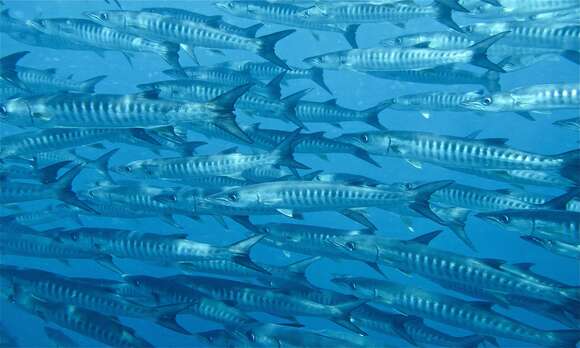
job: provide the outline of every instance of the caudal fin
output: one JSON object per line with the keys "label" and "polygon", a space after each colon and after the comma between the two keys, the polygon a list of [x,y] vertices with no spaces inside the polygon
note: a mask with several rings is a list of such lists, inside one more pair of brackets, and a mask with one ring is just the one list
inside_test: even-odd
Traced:
{"label": "caudal fin", "polygon": [[284,60],[278,57],[275,52],[275,46],[277,42],[295,32],[295,29],[290,29],[262,36],[258,38],[259,42],[259,47],[256,53],[265,59],[287,70],[291,70]]}
{"label": "caudal fin", "polygon": [[326,84],[325,80],[324,79],[324,70],[320,68],[316,67],[312,67],[311,69],[310,67],[310,79],[316,84],[330,94],[333,95],[332,91],[329,88]]}
{"label": "caudal fin", "polygon": [[189,157],[192,156],[197,153],[196,150],[197,148],[207,144],[207,142],[199,141],[189,141],[179,145],[180,151],[181,156],[185,157]]}
{"label": "caudal fin", "polygon": [[228,250],[231,254],[231,261],[232,261],[244,267],[266,274],[270,274],[267,270],[256,264],[250,259],[249,253],[252,247],[256,245],[259,241],[265,237],[265,235],[257,235],[233,244],[228,247]]}
{"label": "caudal fin", "polygon": [[155,307],[154,307],[156,312],[158,313],[155,322],[159,325],[176,332],[182,334],[187,335],[191,335],[191,332],[186,329],[177,322],[176,316],[180,313],[186,310],[190,307],[190,304],[173,304]]}
{"label": "caudal fin", "polygon": [[83,94],[84,93],[90,94],[95,93],[95,87],[96,85],[107,77],[107,75],[101,75],[81,82],[80,90]]}
{"label": "caudal fin", "polygon": [[408,206],[413,210],[431,220],[439,224],[443,225],[447,224],[439,216],[432,211],[430,207],[429,200],[432,194],[439,190],[448,186],[455,182],[452,180],[441,180],[443,181],[438,181],[424,184],[419,186],[415,189],[416,194],[413,202]]}
{"label": "caudal fin", "polygon": [[470,64],[481,67],[490,70],[498,72],[505,73],[506,71],[500,66],[490,61],[487,55],[487,50],[495,43],[503,38],[511,32],[507,31],[492,36],[485,39],[472,45],[468,49],[472,50],[473,54]]}
{"label": "caudal fin", "polygon": [[114,182],[110,174],[109,167],[109,162],[111,158],[115,153],[119,151],[119,148],[116,148],[100,156],[94,160],[87,162],[87,166],[95,169],[98,173],[106,178],[106,180],[112,183]]}
{"label": "caudal fin", "polygon": [[469,209],[457,207],[453,208],[442,208],[436,210],[432,207],[431,209],[436,211],[437,215],[442,218],[445,222],[445,226],[449,228],[459,239],[473,251],[477,251],[475,246],[467,234],[465,230],[466,222],[470,212],[472,212]]}
{"label": "caudal fin", "polygon": [[560,55],[565,59],[578,65],[580,65],[580,51],[570,50],[566,50]]}
{"label": "caudal fin", "polygon": [[556,156],[562,160],[562,164],[559,170],[560,174],[564,177],[575,182],[576,184],[580,184],[580,149],[576,149],[561,154]]}
{"label": "caudal fin", "polygon": [[73,161],[64,161],[56,163],[40,169],[38,169],[38,173],[43,184],[48,184],[53,183],[55,182],[58,175],[58,171],[72,162]]}
{"label": "caudal fin", "polygon": [[436,12],[436,20],[442,24],[458,32],[463,33],[463,29],[453,20],[452,15],[452,10],[463,12],[470,12],[463,7],[455,0],[436,0],[433,4],[435,8]]}
{"label": "caudal fin", "polygon": [[299,128],[294,131],[285,139],[278,145],[274,148],[272,152],[278,156],[277,166],[285,166],[289,168],[293,173],[296,177],[300,177],[296,169],[309,169],[311,168],[295,160],[293,156],[294,148],[299,137],[302,129]]}
{"label": "caudal fin", "polygon": [[359,158],[379,168],[383,167],[371,157],[367,151],[361,148],[357,148],[355,149],[352,154],[358,158]]}
{"label": "caudal fin", "polygon": [[368,302],[367,300],[356,300],[358,301],[349,302],[331,306],[337,310],[338,315],[330,319],[337,324],[357,334],[363,336],[367,336],[367,333],[365,332],[352,322],[351,313],[356,309],[362,306]]}
{"label": "caudal fin", "polygon": [[280,99],[281,97],[281,83],[284,78],[286,74],[286,72],[282,72],[274,77],[273,79],[269,81],[267,85],[265,87],[267,95],[273,98]]}
{"label": "caudal fin", "polygon": [[57,181],[52,184],[51,185],[57,198],[63,202],[80,208],[91,213],[95,214],[100,215],[97,211],[92,208],[86,203],[80,200],[72,189],[72,184],[77,175],[81,172],[84,166],[83,164],[79,164],[71,169],[60,177]]}
{"label": "caudal fin", "polygon": [[18,78],[16,71],[16,65],[19,60],[29,53],[29,51],[22,51],[0,58],[0,79],[4,80],[13,85],[17,87],[25,90],[29,90],[27,86]]}
{"label": "caudal fin", "polygon": [[290,121],[295,124],[299,127],[305,128],[303,123],[296,115],[295,109],[298,102],[306,95],[313,90],[309,88],[295,93],[285,97],[280,100],[284,104],[285,110],[285,117]]}
{"label": "caudal fin", "polygon": [[261,23],[259,23],[254,25],[253,25],[243,29],[242,31],[244,36],[251,38],[255,38],[258,30],[259,30],[265,25]]}
{"label": "caudal fin", "polygon": [[167,42],[162,43],[163,49],[159,53],[162,59],[176,71],[180,77],[187,77],[179,61],[179,55],[180,45]]}
{"label": "caudal fin", "polygon": [[253,143],[253,141],[240,127],[237,123],[233,112],[235,107],[235,104],[239,98],[247,92],[254,84],[247,84],[235,88],[217,97],[210,101],[214,106],[219,115],[213,122],[215,126],[229,133],[247,143]]}
{"label": "caudal fin", "polygon": [[360,26],[360,24],[350,24],[352,25],[347,25],[344,30],[343,35],[351,47],[355,49],[358,48],[358,45],[356,37],[357,36],[357,32]]}
{"label": "caudal fin", "polygon": [[391,98],[378,104],[363,111],[367,116],[365,122],[370,125],[380,130],[386,130],[386,128],[380,123],[379,119],[379,115],[382,111],[391,106],[393,102]]}

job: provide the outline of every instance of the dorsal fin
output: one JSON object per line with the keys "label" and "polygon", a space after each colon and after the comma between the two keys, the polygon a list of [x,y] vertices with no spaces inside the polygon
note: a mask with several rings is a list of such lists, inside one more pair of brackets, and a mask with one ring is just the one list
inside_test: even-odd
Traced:
{"label": "dorsal fin", "polygon": [[491,302],[483,301],[469,301],[469,304],[480,309],[488,310],[492,310],[492,309],[495,304]]}
{"label": "dorsal fin", "polygon": [[337,99],[335,98],[331,98],[333,99],[330,99],[322,103],[330,106],[337,106]]}
{"label": "dorsal fin", "polygon": [[135,94],[133,95],[137,98],[140,98],[154,100],[159,99],[159,95],[161,91],[157,89],[152,89],[150,90],[142,91]]}
{"label": "dorsal fin", "polygon": [[476,139],[482,131],[483,130],[478,130],[474,131],[468,134],[465,138],[466,139]]}
{"label": "dorsal fin", "polygon": [[545,208],[559,210],[566,210],[567,205],[571,199],[580,197],[580,188],[572,188],[567,192],[548,201],[540,205]]}
{"label": "dorsal fin", "polygon": [[522,263],[518,263],[510,264],[509,266],[510,268],[514,268],[520,271],[525,272],[532,272],[532,268],[533,268],[535,264],[530,262],[520,262]]}
{"label": "dorsal fin", "polygon": [[426,234],[424,234],[413,239],[409,240],[409,242],[419,243],[420,244],[429,245],[431,241],[439,235],[442,231],[443,230],[437,230]]}
{"label": "dorsal fin", "polygon": [[49,69],[44,69],[43,72],[50,75],[54,75],[56,72],[56,68],[47,68]]}
{"label": "dorsal fin", "polygon": [[499,259],[487,258],[483,258],[485,259],[480,259],[478,260],[485,264],[496,269],[501,269],[501,266],[505,264],[506,262],[506,261]]}
{"label": "dorsal fin", "polygon": [[232,147],[219,152],[218,154],[223,155],[231,154],[239,152],[238,151],[238,147],[236,146],[234,147]]}
{"label": "dorsal fin", "polygon": [[375,231],[369,228],[367,228],[365,229],[353,230],[348,232],[348,236],[367,235],[375,235]]}
{"label": "dorsal fin", "polygon": [[510,195],[513,194],[513,190],[509,189],[498,189],[496,190],[493,191],[500,194]]}
{"label": "dorsal fin", "polygon": [[478,141],[482,142],[488,145],[502,146],[506,144],[509,140],[510,139],[504,138],[487,138],[483,139],[478,139]]}
{"label": "dorsal fin", "polygon": [[287,266],[288,271],[290,271],[294,273],[299,273],[304,274],[309,266],[315,262],[321,259],[321,256],[315,256],[298,261]]}

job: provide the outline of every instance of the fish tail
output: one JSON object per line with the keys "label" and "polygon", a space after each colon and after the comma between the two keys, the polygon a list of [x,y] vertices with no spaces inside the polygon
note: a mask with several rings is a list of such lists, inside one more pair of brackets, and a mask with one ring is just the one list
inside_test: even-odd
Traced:
{"label": "fish tail", "polygon": [[56,163],[55,163],[46,167],[39,169],[38,170],[40,178],[41,176],[41,181],[43,184],[47,184],[54,183],[56,180],[58,173],[58,171],[72,162],[73,161],[64,161]]}
{"label": "fish tail", "polygon": [[337,324],[359,335],[364,336],[369,335],[352,322],[352,312],[358,308],[364,305],[369,301],[365,300],[357,300],[354,301],[343,303],[332,306],[338,314],[334,317],[331,320]]}
{"label": "fish tail", "polygon": [[14,53],[4,57],[0,58],[0,70],[1,74],[0,79],[4,80],[19,88],[26,90],[29,90],[27,86],[19,79],[15,70],[17,62],[30,52],[28,51],[22,51],[20,52]]}
{"label": "fish tail", "polygon": [[343,35],[351,47],[355,49],[359,47],[356,38],[357,32],[360,26],[360,24],[350,24],[352,25],[347,25],[343,33]]}
{"label": "fish tail", "polygon": [[213,121],[215,126],[229,133],[247,143],[254,143],[251,139],[240,127],[236,121],[234,113],[233,113],[237,100],[251,88],[254,84],[247,84],[235,88],[213,99],[210,103],[214,104],[220,115],[217,119]]}
{"label": "fish tail", "polygon": [[466,222],[469,215],[470,211],[469,209],[461,208],[453,208],[450,216],[451,217],[445,224],[459,239],[473,251],[477,251],[475,246],[467,234],[465,230]]}
{"label": "fish tail", "polygon": [[256,271],[261,273],[270,274],[267,270],[256,264],[250,259],[249,253],[252,247],[256,245],[265,235],[256,235],[249,238],[235,243],[229,246],[228,250],[231,254],[231,260],[237,264],[242,266]]}
{"label": "fish tail", "polygon": [[374,106],[362,111],[367,114],[366,123],[380,130],[386,130],[386,128],[380,123],[379,118],[379,114],[384,110],[389,107],[393,104],[393,99],[389,99],[381,102]]}
{"label": "fish tail", "polygon": [[549,332],[553,337],[553,343],[549,345],[549,347],[558,348],[575,348],[580,341],[580,330],[554,330]]}
{"label": "fish tail", "polygon": [[243,29],[243,35],[249,38],[255,38],[258,30],[260,30],[264,25],[263,23],[260,23],[253,25]]}
{"label": "fish tail", "polygon": [[430,207],[429,200],[432,194],[439,190],[452,184],[454,182],[451,180],[444,180],[440,181],[437,181],[424,184],[419,186],[415,189],[416,193],[414,200],[409,207],[418,213],[435,222],[441,225],[445,226],[446,222],[444,221],[432,211]]}
{"label": "fish tail", "polygon": [[174,304],[170,305],[154,307],[158,314],[155,320],[156,324],[181,334],[187,335],[191,335],[191,332],[186,329],[179,324],[176,319],[176,316],[187,309],[191,305],[180,304],[176,305]]}
{"label": "fish tail", "polygon": [[294,148],[299,138],[300,133],[303,128],[299,128],[294,131],[286,138],[279,144],[274,148],[273,153],[278,154],[277,166],[285,166],[289,168],[293,173],[296,177],[300,177],[296,170],[297,169],[309,169],[311,168],[295,160],[293,156]]}
{"label": "fish tail", "polygon": [[463,29],[453,20],[452,15],[453,10],[461,12],[470,12],[463,7],[455,0],[436,0],[433,4],[435,8],[436,12],[436,20],[442,24],[458,32],[463,33]]}
{"label": "fish tail", "polygon": [[310,79],[316,84],[330,94],[333,95],[332,91],[329,88],[326,84],[325,80],[324,79],[324,70],[320,68],[316,67],[312,67],[314,68],[310,68],[311,76],[310,74]]}
{"label": "fish tail", "polygon": [[71,169],[60,177],[57,181],[51,184],[56,194],[58,199],[68,204],[75,206],[92,213],[99,215],[99,213],[92,208],[86,203],[80,200],[77,196],[72,189],[72,184],[77,175],[83,170],[84,164],[79,164]]}
{"label": "fish tail", "polygon": [[281,84],[286,74],[286,72],[282,72],[274,77],[274,78],[267,83],[266,88],[268,95],[274,98],[279,99],[281,98]]}
{"label": "fish tail", "polygon": [[175,69],[180,76],[186,76],[186,75],[179,61],[179,55],[180,45],[168,42],[162,42],[162,50],[158,53],[164,61],[174,69]]}
{"label": "fish tail", "polygon": [[562,52],[561,56],[567,60],[574,63],[578,65],[580,65],[580,51],[572,50],[566,50]]}
{"label": "fish tail", "polygon": [[262,36],[257,38],[259,41],[259,47],[256,53],[265,59],[287,70],[291,70],[284,60],[278,57],[275,52],[275,46],[277,42],[295,32],[295,29],[290,29]]}
{"label": "fish tail", "polygon": [[376,161],[371,157],[367,151],[361,148],[358,148],[354,150],[353,155],[379,168],[383,167]]}
{"label": "fish tail", "polygon": [[108,182],[115,183],[110,174],[109,167],[109,162],[112,156],[117,152],[118,152],[119,148],[116,148],[100,156],[94,160],[88,161],[88,165],[97,170],[100,174],[104,176]]}
{"label": "fish tail", "polygon": [[476,43],[468,48],[473,51],[473,56],[470,63],[473,65],[481,67],[490,70],[498,72],[505,73],[506,71],[499,65],[490,61],[487,55],[487,50],[495,43],[503,38],[511,32],[507,31],[489,37],[481,41]]}
{"label": "fish tail", "polygon": [[181,154],[184,157],[188,157],[192,156],[196,154],[196,150],[197,148],[207,144],[206,142],[200,141],[191,141],[180,144]]}
{"label": "fish tail", "polygon": [[560,174],[564,177],[578,184],[580,183],[580,150],[576,149],[561,154],[556,157],[562,159],[563,162],[559,170]]}
{"label": "fish tail", "polygon": [[306,129],[303,123],[296,115],[295,109],[298,102],[306,95],[312,91],[311,87],[310,89],[305,89],[285,97],[280,100],[284,105],[286,110],[285,111],[285,117],[290,121],[295,124],[299,127]]}
{"label": "fish tail", "polygon": [[81,82],[80,89],[82,93],[85,93],[90,94],[95,93],[95,86],[100,82],[106,78],[107,78],[107,75],[101,75]]}

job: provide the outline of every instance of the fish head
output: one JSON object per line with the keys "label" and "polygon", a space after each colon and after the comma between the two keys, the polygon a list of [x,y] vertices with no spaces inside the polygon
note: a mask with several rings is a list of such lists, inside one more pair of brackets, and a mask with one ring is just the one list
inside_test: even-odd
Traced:
{"label": "fish head", "polygon": [[321,19],[330,17],[330,7],[323,4],[315,4],[315,5],[304,9],[295,14],[297,15],[296,16],[301,18],[304,19],[308,19],[321,18]]}
{"label": "fish head", "polygon": [[329,281],[332,283],[342,288],[347,289],[352,292],[358,295],[364,293],[365,288],[361,283],[361,278],[353,276],[347,275],[336,275]]}
{"label": "fish head", "polygon": [[107,27],[114,28],[125,28],[127,24],[127,19],[130,14],[128,11],[93,11],[91,12],[84,12],[83,15],[88,18],[92,21],[96,23]]}
{"label": "fish head", "polygon": [[133,296],[137,296],[141,298],[147,298],[151,299],[154,303],[159,304],[160,302],[160,296],[155,290],[155,282],[156,278],[151,277],[142,275],[123,275],[123,282],[131,287],[131,289],[126,289],[123,291],[130,291]]}
{"label": "fish head", "polygon": [[313,67],[325,69],[334,69],[338,68],[346,63],[346,58],[345,51],[336,51],[338,52],[333,52],[315,56],[308,57],[302,60],[303,62]]}
{"label": "fish head", "polygon": [[384,39],[380,41],[380,44],[385,47],[400,47],[402,48],[407,47],[411,47],[415,46],[419,44],[429,43],[430,39],[420,34],[411,34],[407,35],[403,35],[391,38]]}
{"label": "fish head", "polygon": [[257,208],[262,206],[261,192],[251,187],[246,187],[242,188],[235,188],[214,194],[210,195],[204,199],[215,207],[224,207],[238,209],[246,209]]}
{"label": "fish head", "polygon": [[215,1],[214,6],[221,10],[234,15],[238,14],[240,15],[253,13],[255,9],[255,5],[249,2],[241,1],[221,1],[216,3]]}
{"label": "fish head", "polygon": [[505,229],[509,231],[517,232],[521,231],[525,232],[534,230],[534,220],[531,218],[527,218],[521,214],[516,211],[508,210],[502,210],[504,211],[488,212],[482,212],[474,215],[479,218],[493,223],[500,226]]}
{"label": "fish head", "polygon": [[496,112],[513,110],[517,105],[516,99],[512,98],[511,93],[498,93],[491,95],[486,95],[478,97],[471,98],[460,103],[461,107],[471,110],[477,111],[488,112]]}
{"label": "fish head", "polygon": [[347,133],[333,139],[337,141],[353,145],[363,149],[369,152],[373,152],[373,149],[384,149],[388,151],[390,145],[392,141],[391,136],[386,132],[361,132],[357,133]]}
{"label": "fish head", "polygon": [[37,103],[30,103],[30,100],[26,98],[16,98],[0,103],[0,122],[11,124],[17,126],[34,126],[34,119],[38,116],[42,114],[43,107],[40,105],[34,105]]}
{"label": "fish head", "polygon": [[136,161],[123,165],[112,167],[110,170],[118,174],[135,178],[145,179],[150,178],[154,178],[158,177],[157,173],[156,166],[150,164],[145,161]]}
{"label": "fish head", "polygon": [[72,19],[60,18],[54,18],[52,19],[39,19],[29,20],[25,23],[33,28],[45,34],[54,35],[65,35],[71,33],[75,31],[76,22]]}

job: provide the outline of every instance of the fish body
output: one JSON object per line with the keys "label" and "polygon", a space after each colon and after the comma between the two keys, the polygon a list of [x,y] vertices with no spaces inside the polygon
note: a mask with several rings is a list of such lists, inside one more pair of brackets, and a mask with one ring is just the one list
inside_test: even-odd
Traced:
{"label": "fish body", "polygon": [[99,76],[83,81],[77,81],[70,79],[56,78],[54,69],[41,70],[23,67],[17,67],[17,76],[30,91],[34,91],[34,94],[50,94],[60,92],[62,92],[95,93],[95,85],[107,77],[104,75]]}
{"label": "fish body", "polygon": [[444,111],[461,112],[466,110],[461,104],[481,97],[484,93],[483,91],[473,91],[462,93],[452,92],[431,92],[407,95],[400,96],[392,98],[389,107],[391,109],[405,111],[409,110],[420,111],[423,116],[429,118],[432,111]]}
{"label": "fish body", "polygon": [[81,347],[75,341],[61,331],[47,326],[45,326],[44,330],[46,335],[57,347],[62,348],[74,348]]}
{"label": "fish body", "polygon": [[498,336],[550,347],[556,347],[576,342],[579,334],[575,332],[569,336],[562,332],[560,336],[558,331],[543,331],[514,320],[491,310],[485,303],[469,302],[445,295],[426,291],[422,289],[378,280],[345,277],[347,278],[335,278],[332,282],[347,286],[360,297],[377,300],[395,307],[400,311],[408,314],[426,318],[470,330],[483,335]]}

